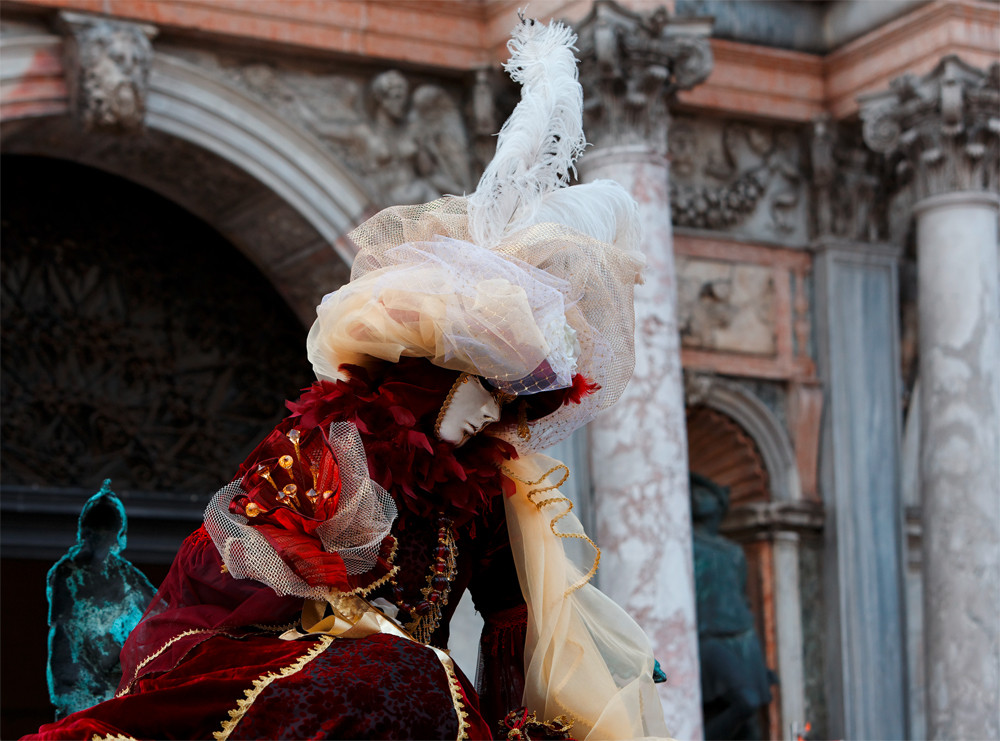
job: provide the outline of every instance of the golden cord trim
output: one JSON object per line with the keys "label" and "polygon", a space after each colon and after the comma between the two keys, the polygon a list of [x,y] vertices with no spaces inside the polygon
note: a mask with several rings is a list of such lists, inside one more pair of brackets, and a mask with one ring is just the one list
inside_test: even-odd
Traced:
{"label": "golden cord trim", "polygon": [[165,643],[155,652],[149,655],[142,660],[137,665],[132,678],[127,686],[116,694],[116,698],[121,697],[129,693],[132,686],[137,679],[142,669],[161,654],[174,643],[184,637],[201,633],[207,633],[214,632],[210,629],[191,629],[178,634],[173,637]]}
{"label": "golden cord trim", "polygon": [[559,538],[583,540],[593,548],[596,554],[590,569],[581,580],[566,590],[564,597],[569,595],[589,582],[598,571],[601,557],[601,551],[591,538],[583,533],[567,533],[559,532],[556,528],[557,523],[572,512],[574,508],[573,502],[566,497],[562,496],[553,497],[539,501],[535,501],[534,497],[545,492],[556,491],[566,482],[570,474],[569,467],[562,463],[558,463],[543,474],[536,480],[530,481],[520,477],[506,466],[501,466],[501,471],[510,478],[529,487],[535,487],[546,482],[549,477],[558,471],[562,470],[562,475],[558,482],[529,490],[525,497],[541,512],[543,508],[551,505],[564,503],[568,505],[566,510],[552,518],[550,522],[550,531]]}
{"label": "golden cord trim", "polygon": [[254,681],[252,687],[244,690],[245,697],[237,702],[237,706],[229,711],[229,720],[223,721],[221,730],[212,734],[216,741],[226,741],[237,725],[249,710],[257,698],[270,684],[279,679],[294,675],[300,671],[309,663],[327,649],[335,639],[331,636],[322,635],[317,644],[293,663],[275,672],[271,671],[264,674]]}

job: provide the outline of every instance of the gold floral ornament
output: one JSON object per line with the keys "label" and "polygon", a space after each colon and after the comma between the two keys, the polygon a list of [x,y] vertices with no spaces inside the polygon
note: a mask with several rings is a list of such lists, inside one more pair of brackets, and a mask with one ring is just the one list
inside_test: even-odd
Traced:
{"label": "gold floral ornament", "polygon": [[510,741],[536,741],[542,739],[571,739],[570,732],[574,724],[573,720],[569,716],[559,715],[549,721],[538,721],[535,712],[529,712],[527,708],[522,707],[507,714],[498,724],[500,732]]}
{"label": "gold floral ornament", "polygon": [[[233,578],[251,578],[266,584],[279,593],[315,599],[325,599],[332,588],[362,593],[389,579],[396,568],[391,565],[395,542],[390,533],[398,510],[390,494],[369,478],[367,460],[356,426],[348,422],[337,422],[324,429],[277,431],[260,446],[263,458],[255,467],[216,493],[206,510],[205,526]],[[301,559],[288,563],[279,555],[275,544],[291,538],[300,544]]]}

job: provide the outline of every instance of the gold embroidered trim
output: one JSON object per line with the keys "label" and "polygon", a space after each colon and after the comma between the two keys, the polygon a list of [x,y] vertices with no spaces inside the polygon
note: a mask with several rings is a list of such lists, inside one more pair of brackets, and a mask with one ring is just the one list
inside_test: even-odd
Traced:
{"label": "gold embroidered trim", "polygon": [[90,741],[138,741],[134,737],[122,734],[108,735],[102,737],[96,733],[92,736]]}
{"label": "gold embroidered trim", "polygon": [[544,473],[537,480],[531,481],[526,480],[517,475],[506,466],[501,466],[501,471],[509,477],[529,487],[537,486],[545,482],[548,477],[558,471],[562,470],[562,478],[556,483],[529,490],[526,497],[540,512],[544,507],[554,504],[568,504],[567,509],[550,520],[550,529],[553,534],[560,538],[583,540],[593,548],[596,555],[591,567],[581,580],[566,590],[563,596],[567,596],[589,582],[598,570],[601,557],[601,551],[594,541],[585,534],[581,533],[560,533],[556,528],[557,523],[573,511],[574,505],[571,500],[563,496],[552,497],[541,501],[535,501],[534,497],[540,494],[558,489],[568,478],[570,474],[569,468],[564,463],[559,463]]}
{"label": "gold embroidered trim", "polygon": [[453,660],[442,651],[438,649],[433,649],[438,656],[447,675],[448,685],[458,721],[458,730],[456,741],[465,741],[469,739],[468,732],[469,727],[468,714],[462,701],[463,695],[461,685],[454,668]]}
{"label": "gold embroidered trim", "polygon": [[130,690],[132,685],[138,678],[139,674],[144,667],[160,655],[175,642],[187,636],[202,633],[208,633],[213,631],[210,629],[193,629],[177,634],[165,643],[155,652],[149,655],[137,664],[135,671],[132,678],[127,686],[116,694],[116,698],[126,695]]}
{"label": "gold embroidered trim", "polygon": [[251,688],[244,690],[245,698],[239,700],[236,707],[229,711],[229,720],[223,721],[221,730],[212,734],[216,741],[226,741],[237,725],[249,710],[257,698],[270,684],[279,679],[293,675],[302,670],[305,666],[322,653],[332,644],[334,638],[330,636],[321,636],[317,644],[292,664],[283,668],[276,672],[267,672],[254,681]]}

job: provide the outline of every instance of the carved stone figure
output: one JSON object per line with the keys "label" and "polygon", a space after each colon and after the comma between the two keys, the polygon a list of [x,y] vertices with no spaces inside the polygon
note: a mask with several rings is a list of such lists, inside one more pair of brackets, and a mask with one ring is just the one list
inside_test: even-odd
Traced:
{"label": "carved stone figure", "polygon": [[889,91],[862,98],[860,111],[865,144],[875,152],[886,155],[895,173],[913,183],[916,198],[962,190],[986,190],[996,192],[1000,187],[1000,114],[1000,63],[994,63],[986,72],[969,65],[956,56],[950,55],[943,59],[933,71],[921,78],[908,74],[894,80]]}
{"label": "carved stone figure", "polygon": [[586,126],[590,139],[596,144],[643,144],[666,150],[669,115],[666,104],[676,91],[693,87],[707,78],[712,68],[713,59],[708,40],[710,23],[691,18],[683,24],[669,18],[664,7],[643,16],[607,0],[596,0],[590,14],[577,25],[579,36],[580,80],[584,89]]}
{"label": "carved stone figure", "polygon": [[123,505],[110,488],[110,480],[105,480],[100,490],[86,502],[80,515],[77,542],[49,571],[47,585],[49,608],[49,660],[47,673],[50,697],[56,708],[57,719],[112,697],[121,675],[119,655],[126,638],[141,618],[156,591],[146,577],[119,553],[125,548],[127,523]]}
{"label": "carved stone figure", "polygon": [[694,523],[693,540],[703,707],[706,739],[762,739],[755,716],[758,710],[770,702],[773,676],[766,666],[746,596],[747,565],[741,546],[718,534],[718,530],[728,508],[729,490],[698,474],[691,474],[692,515]]}
{"label": "carved stone figure", "polygon": [[157,33],[156,27],[64,12],[60,16],[61,25],[68,33],[65,49],[65,62],[71,109],[74,116],[87,131],[98,130],[121,132],[134,132],[143,130],[153,50],[150,41]]}

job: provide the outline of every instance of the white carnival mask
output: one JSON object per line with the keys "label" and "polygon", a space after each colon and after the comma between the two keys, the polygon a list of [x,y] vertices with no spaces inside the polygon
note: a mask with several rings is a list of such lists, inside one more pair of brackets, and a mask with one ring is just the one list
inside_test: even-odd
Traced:
{"label": "white carnival mask", "polygon": [[500,419],[500,406],[493,394],[485,388],[475,376],[463,373],[456,382],[443,405],[435,427],[436,435],[443,441],[451,443],[458,447],[489,424]]}

